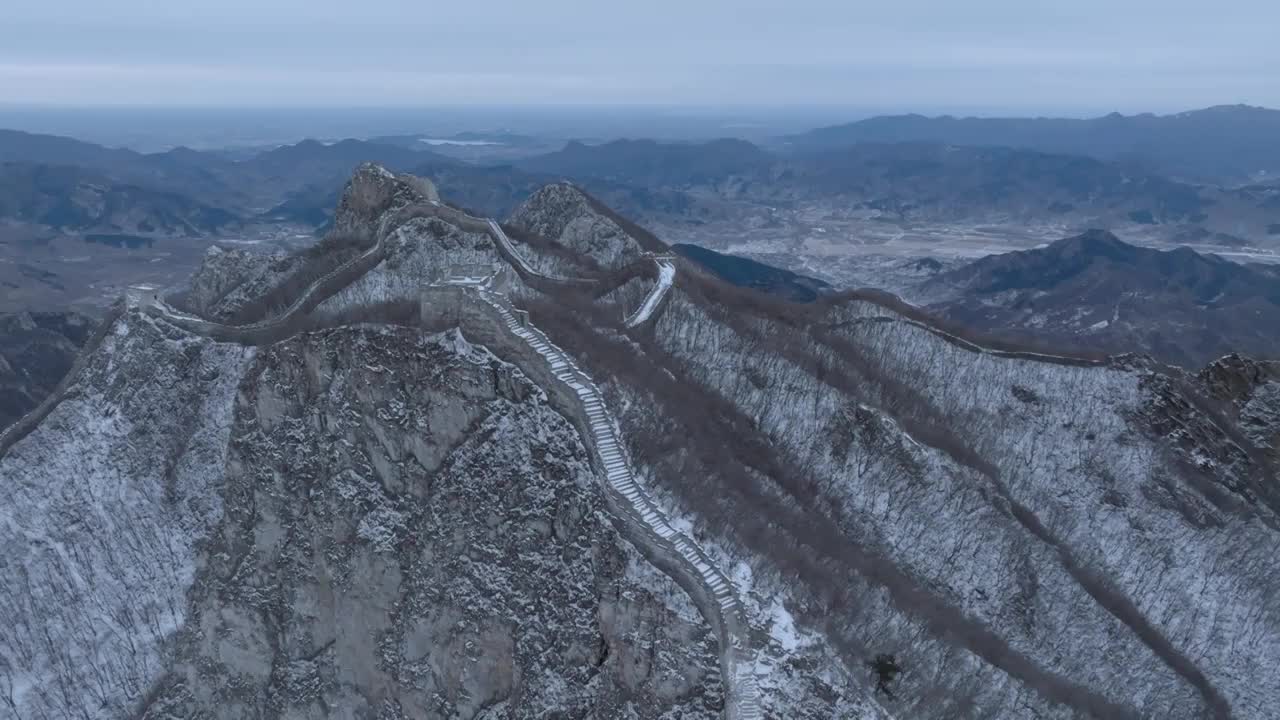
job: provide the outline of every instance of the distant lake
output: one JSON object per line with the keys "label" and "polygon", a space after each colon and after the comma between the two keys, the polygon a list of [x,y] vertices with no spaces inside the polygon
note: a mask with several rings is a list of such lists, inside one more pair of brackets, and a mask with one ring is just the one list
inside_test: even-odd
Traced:
{"label": "distant lake", "polygon": [[105,245],[118,248],[137,249],[144,246],[149,247],[153,246],[154,238],[123,234],[89,234],[84,237],[85,242]]}
{"label": "distant lake", "polygon": [[434,146],[441,145],[468,146],[489,146],[502,144],[494,141],[476,140],[460,140],[448,139],[420,138],[419,142]]}

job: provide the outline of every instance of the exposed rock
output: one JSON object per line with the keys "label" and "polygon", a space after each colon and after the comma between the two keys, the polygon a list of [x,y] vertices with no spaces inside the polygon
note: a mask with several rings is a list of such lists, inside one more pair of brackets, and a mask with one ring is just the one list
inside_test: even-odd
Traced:
{"label": "exposed rock", "polygon": [[511,223],[528,231],[552,240],[578,253],[589,256],[605,267],[618,267],[638,257],[643,251],[641,244],[612,219],[598,211],[591,200],[579,189],[568,183],[558,183],[544,186],[518,207],[511,217]]}
{"label": "exposed rock", "polygon": [[214,344],[132,312],[117,322],[52,413],[0,459],[0,504],[6,511],[0,530],[4,582],[0,584],[0,681],[14,717],[125,716],[172,660],[168,637],[184,623],[187,593],[195,576],[197,548],[222,513],[222,484],[235,390],[252,349]]}
{"label": "exposed rock", "polygon": [[193,276],[185,300],[191,310],[200,314],[216,315],[215,309],[219,303],[238,287],[267,271],[269,267],[283,260],[283,254],[272,256],[252,252],[237,248],[225,248],[215,245],[207,250],[200,267]]}
{"label": "exposed rock", "polygon": [[416,202],[439,202],[439,196],[433,183],[429,180],[404,174],[398,176],[380,166],[367,163],[358,168],[342,194],[334,219],[334,231],[338,233],[353,233],[366,232],[388,212]]}
{"label": "exposed rock", "polygon": [[1228,403],[1245,434],[1260,447],[1269,449],[1276,463],[1280,466],[1280,362],[1254,360],[1234,353],[1216,360],[1200,372],[1199,379],[1206,387],[1211,397]]}
{"label": "exposed rock", "polygon": [[462,341],[444,342],[407,330],[334,330],[286,341],[260,354],[241,384],[224,494],[226,510],[201,558],[185,631],[178,637],[175,669],[153,697],[146,717],[246,717],[267,708],[295,717],[329,717],[334,712],[462,718],[501,716],[714,717],[719,706],[713,637],[673,584],[638,558],[608,523],[584,450],[575,433],[520,372]]}

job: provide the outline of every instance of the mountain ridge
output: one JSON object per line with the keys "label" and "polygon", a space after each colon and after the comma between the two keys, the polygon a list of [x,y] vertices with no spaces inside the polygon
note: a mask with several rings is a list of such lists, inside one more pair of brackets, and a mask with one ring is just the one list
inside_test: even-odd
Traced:
{"label": "mountain ridge", "polygon": [[1144,114],[1127,116],[1116,113],[1089,119],[1049,118],[923,116],[919,115],[881,116],[842,125],[821,128],[787,138],[789,145],[799,148],[831,148],[866,142],[927,141],[982,146],[1001,145],[1086,155],[1109,160],[1129,160],[1174,174],[1215,181],[1244,180],[1264,171],[1273,174],[1280,172],[1280,157],[1269,140],[1280,128],[1280,111],[1243,105],[1214,107],[1166,115]]}
{"label": "mountain ridge", "polygon": [[204,236],[241,223],[242,219],[223,209],[203,204],[178,194],[158,191],[112,181],[108,177],[70,166],[53,166],[6,163],[0,166],[0,217],[42,225],[59,230],[92,233],[122,233],[140,236]]}
{"label": "mountain ridge", "polygon": [[1267,331],[1266,318],[1280,313],[1280,277],[1264,266],[1244,265],[1184,248],[1160,250],[1130,245],[1107,231],[1094,230],[1038,248],[990,256],[926,280],[917,291],[931,309],[956,322],[991,331],[1023,331],[1061,342],[1114,351],[1127,349],[1151,352],[1165,361],[1196,368],[1233,351],[1261,357],[1280,357],[1280,338]]}
{"label": "mountain ridge", "polygon": [[[865,142],[777,154],[743,141],[714,141],[710,143],[662,143],[623,141],[594,145],[573,144],[561,152],[525,159],[516,166],[571,180],[599,192],[608,184],[621,184],[620,192],[607,195],[644,217],[668,218],[675,222],[698,223],[759,211],[822,209],[835,216],[853,215],[898,222],[986,221],[1007,223],[1022,220],[1164,227],[1170,240],[1188,234],[1239,245],[1267,242],[1278,193],[1267,186],[1228,188],[1177,181],[1124,162],[1017,147],[968,145],[927,140]],[[626,192],[627,187],[648,188],[649,196]]]}
{"label": "mountain ridge", "polygon": [[[435,202],[423,182],[369,165],[352,177],[335,215],[335,229],[374,242],[359,258],[297,285],[262,319],[216,341],[219,322],[173,309],[165,298],[130,295],[44,420],[0,455],[1,489],[18,525],[0,525],[0,542],[19,550],[35,586],[0,583],[0,657],[9,667],[49,669],[50,690],[26,685],[16,700],[34,711],[124,706],[124,686],[146,687],[147,710],[235,718],[266,703],[312,718],[340,705],[468,718],[497,705],[518,712],[741,719],[1026,716],[1265,718],[1280,696],[1276,679],[1256,671],[1276,661],[1280,627],[1266,611],[1280,581],[1273,552],[1280,506],[1264,446],[1280,394],[1263,376],[1242,383],[1231,415],[1206,402],[1197,378],[1140,358],[1056,359],[968,344],[873,297],[846,296],[800,305],[729,285],[683,260],[658,255],[589,196],[561,184],[533,197],[517,215],[548,231],[520,242],[497,223]],[[613,539],[628,526],[700,548],[683,581]],[[92,648],[74,641],[106,608],[139,608]],[[39,643],[25,643],[10,630],[27,623],[51,629]],[[1222,366],[1214,387],[1234,387],[1247,370]],[[101,537],[128,539],[133,552],[106,555]],[[68,571],[93,579],[92,588],[52,581]],[[101,694],[72,682],[86,674],[103,677]],[[907,671],[885,678],[876,657]],[[592,258],[575,263],[543,242]],[[653,314],[644,324],[625,323],[646,305]],[[49,515],[85,517],[83,525],[52,522]]]}

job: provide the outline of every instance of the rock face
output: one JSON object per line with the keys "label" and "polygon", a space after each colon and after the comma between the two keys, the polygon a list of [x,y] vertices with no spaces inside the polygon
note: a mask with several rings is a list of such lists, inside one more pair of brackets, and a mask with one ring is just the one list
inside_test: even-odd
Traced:
{"label": "rock face", "polygon": [[[621,541],[604,511],[578,436],[519,371],[452,333],[432,338],[412,329],[339,329],[299,337],[259,351],[203,341],[132,313],[124,317],[74,385],[76,393],[4,459],[5,506],[18,514],[4,527],[3,546],[26,580],[3,584],[5,668],[22,715],[73,713],[87,706],[146,717],[333,716],[427,717],[536,716],[716,717],[721,706],[714,637],[680,590]],[[50,635],[31,635],[34,623],[48,624]],[[122,553],[92,537],[128,545]],[[84,518],[65,527],[57,517]]]}
{"label": "rock face", "polygon": [[1257,361],[1234,353],[1214,361],[1199,374],[1198,378],[1205,386],[1210,397],[1228,403],[1243,432],[1258,446],[1269,450],[1280,465],[1280,362]]}
{"label": "rock face", "polygon": [[511,217],[511,223],[533,233],[552,240],[577,253],[591,257],[604,267],[618,267],[638,257],[644,251],[638,240],[626,232],[616,221],[599,211],[582,191],[567,183],[558,183],[544,187],[519,206]]}
{"label": "rock face", "polygon": [[528,717],[544,715],[657,718],[678,710],[685,717],[713,717],[719,705],[713,637],[672,585],[620,542],[601,507],[584,449],[571,428],[519,372],[456,336],[426,339],[415,331],[342,329],[296,338],[259,353],[240,387],[224,492],[226,511],[200,561],[185,631],[177,636],[177,666],[152,697],[146,717],[247,717],[268,708],[291,717],[369,716],[390,717]]}
{"label": "rock face", "polygon": [[196,571],[197,546],[223,512],[221,494],[235,389],[253,350],[211,343],[134,313],[119,320],[70,385],[66,396],[35,430],[13,446],[0,462],[0,500],[6,512],[0,530],[6,580],[0,584],[0,669],[11,717],[126,716],[172,659],[166,643],[185,618],[186,595]]}
{"label": "rock face", "polygon": [[405,174],[397,176],[384,168],[371,164],[364,164],[358,168],[342,194],[334,219],[334,230],[338,233],[358,233],[371,231],[387,212],[414,202],[439,202],[439,194],[430,180]]}
{"label": "rock face", "polygon": [[[287,262],[282,255],[268,256],[236,248],[224,248],[214,245],[207,250],[201,266],[192,277],[185,303],[194,311],[202,315],[219,316],[219,305],[235,305],[235,301],[223,303],[230,295],[252,278],[272,273],[275,268]],[[247,301],[249,297],[242,297],[240,304]],[[248,294],[242,290],[241,296]]]}

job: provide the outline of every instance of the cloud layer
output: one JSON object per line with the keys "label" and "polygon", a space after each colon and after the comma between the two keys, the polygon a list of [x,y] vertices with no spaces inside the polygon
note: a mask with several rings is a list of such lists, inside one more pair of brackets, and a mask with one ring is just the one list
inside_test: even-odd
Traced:
{"label": "cloud layer", "polygon": [[1174,110],[1234,101],[1280,106],[1280,45],[1272,37],[1280,22],[1280,4],[1264,0],[1240,0],[1215,6],[1178,0],[1084,0],[1056,5],[1010,0],[898,0],[893,3],[733,0],[652,0],[644,4],[575,1],[439,3],[399,0],[299,0],[187,2],[61,0],[9,8],[0,29],[0,97],[11,103],[79,105],[331,105],[532,104],[836,105],[916,108],[989,106],[1051,111],[1077,109]]}

